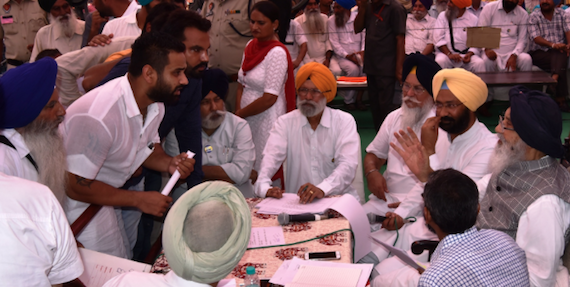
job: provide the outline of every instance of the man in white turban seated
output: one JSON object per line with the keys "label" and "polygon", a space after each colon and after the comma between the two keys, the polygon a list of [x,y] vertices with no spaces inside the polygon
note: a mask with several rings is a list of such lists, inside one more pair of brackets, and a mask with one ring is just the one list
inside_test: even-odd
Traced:
{"label": "man in white turban seated", "polygon": [[172,270],[165,275],[148,273],[134,272],[127,273],[114,277],[106,283],[103,287],[122,286],[151,286],[155,287],[166,286],[185,286],[206,287],[215,286],[235,268],[245,252],[249,241],[251,230],[251,217],[249,208],[241,192],[234,185],[221,181],[214,181],[200,184],[191,189],[178,199],[169,212],[165,220],[162,240],[165,256]]}
{"label": "man in white turban seated", "polygon": [[298,193],[301,203],[310,203],[315,199],[330,195],[349,193],[359,200],[356,190],[351,185],[354,179],[358,163],[360,139],[357,133],[355,121],[351,114],[335,109],[331,109],[325,105],[334,98],[337,89],[336,80],[328,68],[322,64],[311,62],[301,67],[297,74],[295,83],[297,91],[297,110],[292,111],[278,118],[273,127],[264,150],[258,179],[254,187],[254,191],[258,197],[270,197],[281,198],[284,191],[277,187],[271,187],[271,179],[283,162],[287,159],[285,175],[285,188],[288,193]]}

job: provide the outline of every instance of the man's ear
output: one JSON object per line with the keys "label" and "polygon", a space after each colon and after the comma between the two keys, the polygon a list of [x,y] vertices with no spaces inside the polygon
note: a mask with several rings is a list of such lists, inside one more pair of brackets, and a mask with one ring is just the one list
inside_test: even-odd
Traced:
{"label": "man's ear", "polygon": [[144,66],[143,66],[141,75],[144,79],[149,85],[154,86],[156,83],[158,76],[158,75],[155,69],[153,68],[148,64]]}
{"label": "man's ear", "polygon": [[426,224],[429,224],[433,222],[431,215],[431,214],[427,208],[428,207],[424,207],[423,214],[424,212],[424,217]]}
{"label": "man's ear", "polygon": [[477,216],[479,214],[480,210],[480,204],[478,204],[477,212]]}

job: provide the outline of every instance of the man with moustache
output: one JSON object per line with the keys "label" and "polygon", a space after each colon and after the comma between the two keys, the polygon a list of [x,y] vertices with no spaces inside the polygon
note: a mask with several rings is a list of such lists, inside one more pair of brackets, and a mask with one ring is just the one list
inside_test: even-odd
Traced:
{"label": "man with moustache", "polygon": [[333,74],[338,76],[342,73],[336,59],[332,58],[333,54],[333,47],[331,46],[327,24],[328,17],[320,12],[318,0],[308,0],[303,14],[294,19],[301,25],[307,39],[307,52],[304,63],[313,62],[321,63],[330,69]]}
{"label": "man with moustache", "polygon": [[484,7],[486,6],[487,2],[482,0],[472,0],[472,4],[466,8],[466,12],[470,13],[474,15],[479,18],[480,14],[481,14]]}
{"label": "man with moustache", "polygon": [[407,15],[405,41],[405,50],[406,56],[418,52],[433,59],[435,58],[434,51],[433,30],[436,20],[428,14],[428,10],[432,6],[433,0],[412,0],[412,12]]}
{"label": "man with moustache", "polygon": [[[0,137],[0,172],[44,184],[50,188],[62,206],[64,201],[67,178],[65,149],[63,145],[63,140],[58,129],[59,124],[64,120],[65,110],[58,100],[58,90],[54,88],[57,72],[57,64],[53,59],[47,58],[32,64],[25,64],[4,74],[0,79],[0,90],[2,91],[4,104],[1,113],[3,125]],[[35,81],[30,81],[31,77]]]}
{"label": "man with moustache", "polygon": [[[436,50],[436,55],[435,60],[443,69],[454,68],[463,68],[472,72],[485,72],[485,64],[479,56],[480,49],[467,47],[467,28],[477,26],[478,18],[474,15],[470,13],[466,13],[466,7],[471,5],[471,0],[450,0],[448,3],[448,8],[446,12],[438,16],[434,28],[434,39]],[[452,31],[453,35],[449,32]]]}
{"label": "man with moustache", "polygon": [[[357,13],[343,7],[336,1],[333,7],[334,15],[329,18],[327,22],[328,30],[330,34],[329,38],[334,52],[334,58],[336,58],[342,71],[346,76],[353,77],[363,76],[362,67],[364,55],[365,43],[365,32],[354,33],[354,20]],[[345,105],[350,109],[356,109],[355,102],[360,110],[366,110],[366,108],[362,103],[362,92],[357,98],[355,89],[349,91],[340,91],[339,94],[343,96]]]}
{"label": "man with moustache", "polygon": [[436,20],[441,12],[445,12],[447,10],[447,6],[448,0],[436,0],[435,5],[432,5],[428,12],[430,16],[434,18]]}
{"label": "man with moustache", "polygon": [[[375,138],[366,149],[366,154],[363,165],[365,174],[371,194],[367,203],[363,206],[366,212],[383,215],[388,211],[387,204],[391,205],[398,202],[404,202],[409,191],[414,188],[418,181],[414,175],[407,167],[401,156],[390,146],[390,142],[395,141],[394,133],[411,127],[416,133],[421,134],[421,127],[427,119],[436,116],[433,110],[434,104],[432,93],[432,84],[433,76],[441,69],[435,61],[418,53],[409,55],[404,62],[403,75],[404,82],[401,107],[388,115]],[[384,164],[388,164],[385,173],[381,175],[380,170]],[[380,226],[373,226],[377,230]],[[394,211],[394,208],[388,210]]]}
{"label": "man with moustache", "polygon": [[[474,74],[463,69],[442,69],[434,77],[432,85],[436,110],[436,116],[426,120],[421,130],[421,141],[411,128],[394,135],[400,145],[392,142],[391,146],[401,157],[418,181],[415,187],[409,191],[405,201],[401,203],[395,211],[386,213],[387,218],[382,229],[371,234],[376,239],[408,251],[414,241],[424,239],[436,240],[436,234],[426,229],[424,217],[418,217],[416,222],[409,224],[404,224],[404,218],[421,215],[423,200],[421,195],[423,190],[423,184],[434,170],[452,168],[462,172],[475,181],[481,180],[488,172],[488,164],[498,137],[488,130],[485,125],[479,122],[476,117],[475,112],[485,101],[487,96],[487,88],[485,83]],[[369,254],[369,261],[377,263],[385,259],[389,254],[387,250],[378,243],[373,243],[373,250],[374,256]],[[387,260],[379,265],[376,270],[381,274],[392,264],[393,260]],[[427,255],[420,255],[415,258],[420,261],[427,261]],[[392,231],[399,228],[399,233]],[[443,137],[438,136],[443,133]]]}
{"label": "man with moustache", "polygon": [[326,103],[331,101],[336,93],[336,80],[328,68],[321,64],[315,62],[306,64],[300,68],[296,76],[297,102],[297,109],[278,118],[272,129],[264,150],[258,179],[254,186],[255,194],[259,197],[270,197],[281,198],[284,191],[277,187],[272,187],[271,179],[283,162],[287,159],[285,188],[288,193],[297,193],[301,203],[309,203],[320,197],[349,193],[359,200],[357,192],[351,185],[354,179],[358,162],[359,139],[354,118],[348,113],[327,107]]}
{"label": "man with moustache", "polygon": [[147,33],[136,40],[132,47],[132,61],[127,74],[87,93],[68,108],[68,115],[61,128],[67,153],[69,184],[67,191],[66,214],[70,222],[74,222],[90,204],[104,205],[101,209],[87,225],[77,238],[86,248],[121,257],[127,257],[130,252],[129,234],[125,234],[120,214],[115,215],[114,207],[134,207],[145,213],[161,217],[168,207],[172,199],[157,192],[139,192],[119,189],[142,166],[156,171],[173,173],[178,169],[183,179],[192,172],[194,160],[186,158],[185,152],[173,158],[165,154],[159,142],[157,130],[164,114],[164,103],[176,102],[180,96],[180,91],[188,82],[184,73],[186,68],[185,49],[183,44],[170,36],[156,33]]}
{"label": "man with moustache", "polygon": [[257,173],[253,168],[255,160],[255,151],[250,128],[246,120],[226,111],[224,102],[228,89],[228,82],[226,74],[219,69],[210,69],[205,71],[202,80],[202,92],[203,98],[200,104],[200,111],[202,119],[202,152],[204,180],[222,180],[234,184],[246,198],[255,197],[252,184],[257,178]]}
{"label": "man with moustache", "polygon": [[36,35],[34,42],[34,46],[30,58],[30,62],[35,61],[39,52],[49,49],[57,49],[61,54],[80,49],[81,45],[82,37],[85,27],[84,21],[77,19],[74,11],[66,0],[43,0],[38,2],[42,9],[48,13],[48,17],[50,24],[41,28]]}
{"label": "man with moustache", "polygon": [[568,112],[570,109],[565,101],[568,92],[567,73],[567,66],[568,56],[570,52],[570,16],[558,7],[560,0],[540,0],[540,10],[533,11],[530,16],[528,30],[530,41],[529,53],[532,58],[533,64],[546,71],[550,72],[553,79],[558,82],[556,86],[555,97],[561,111]]}

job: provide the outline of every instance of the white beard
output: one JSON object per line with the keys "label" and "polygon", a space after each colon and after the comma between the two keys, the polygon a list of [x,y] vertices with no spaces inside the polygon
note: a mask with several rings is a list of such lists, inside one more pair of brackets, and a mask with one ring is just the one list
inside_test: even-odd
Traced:
{"label": "white beard", "polygon": [[525,159],[525,153],[528,146],[525,142],[520,139],[513,145],[508,144],[505,140],[502,134],[496,133],[502,143],[496,145],[492,155],[489,162],[489,171],[493,173],[493,174],[497,174],[501,172],[506,168],[512,165]]}
{"label": "white beard", "polygon": [[[225,118],[226,112],[225,106],[224,104],[223,110],[218,110],[211,112],[205,117],[202,120],[202,127],[205,129],[217,129],[221,124]],[[215,115],[219,115],[219,117],[215,119],[212,119],[213,115],[214,117]]]}
{"label": "white beard", "polygon": [[66,21],[62,21],[63,16],[60,16],[56,18],[49,13],[48,14],[49,19],[50,23],[54,26],[54,29],[58,30],[64,35],[68,38],[70,38],[74,35],[76,26],[78,21],[73,9],[72,9],[70,14],[68,16],[67,14],[68,20]]}
{"label": "white beard", "polygon": [[307,117],[311,117],[315,116],[324,111],[324,110],[326,106],[326,98],[323,97],[319,102],[316,102],[308,100],[301,100],[298,96],[297,101],[297,107],[303,115]]}
{"label": "white beard", "polygon": [[39,175],[38,182],[43,184],[50,188],[59,202],[63,206],[64,199],[66,194],[67,177],[67,159],[63,140],[57,127],[58,124],[43,121],[36,119],[23,129],[22,135],[31,155],[38,165]]}
{"label": "white beard", "polygon": [[417,99],[405,96],[402,96],[401,115],[402,115],[401,122],[401,129],[405,130],[410,126],[415,132],[419,132],[424,123],[421,121],[432,109],[434,105],[433,100],[429,99],[424,103],[422,107],[410,108],[405,104],[405,100],[410,100],[420,104],[421,102],[417,101]]}
{"label": "white beard", "polygon": [[323,34],[325,31],[325,24],[319,10],[311,10],[305,9],[305,11],[307,27],[309,31],[306,31],[309,36],[315,37],[319,34]]}

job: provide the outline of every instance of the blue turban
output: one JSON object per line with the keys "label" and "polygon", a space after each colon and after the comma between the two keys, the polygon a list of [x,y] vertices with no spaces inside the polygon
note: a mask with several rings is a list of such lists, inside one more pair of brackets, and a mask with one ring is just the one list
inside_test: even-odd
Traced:
{"label": "blue turban", "polygon": [[51,97],[53,93],[57,74],[57,64],[54,59],[47,57],[33,63],[27,63],[6,72],[0,79],[0,91],[2,105],[0,107],[0,122],[3,129],[24,127],[36,119]]}
{"label": "blue turban", "polygon": [[211,90],[213,92],[225,101],[227,96],[228,88],[229,84],[227,76],[221,69],[208,69],[203,72],[202,81],[202,98],[206,97]]}
{"label": "blue turban", "polygon": [[137,1],[141,6],[145,6],[152,2],[154,0],[137,0]]}
{"label": "blue turban", "polygon": [[354,0],[336,0],[336,3],[343,7],[345,9],[349,10],[353,8],[356,4],[356,1]]}
{"label": "blue turban", "polygon": [[428,57],[420,53],[409,54],[403,63],[402,78],[404,82],[410,72],[414,67],[417,67],[416,72],[417,79],[430,95],[434,96],[433,95],[432,83],[434,75],[442,69],[435,61]]}
{"label": "blue turban", "polygon": [[[424,6],[427,10],[429,10],[433,3],[433,0],[419,0]],[[418,0],[412,0],[412,7],[413,7]]]}
{"label": "blue turban", "polygon": [[548,155],[557,158],[561,158],[565,152],[560,139],[562,131],[562,118],[557,104],[551,97],[541,92],[529,89],[523,86],[519,85],[514,87],[509,91],[509,95],[511,106],[511,121],[515,130],[520,137],[527,145]]}
{"label": "blue turban", "polygon": [[554,6],[558,6],[560,4],[561,0],[553,0]]}

